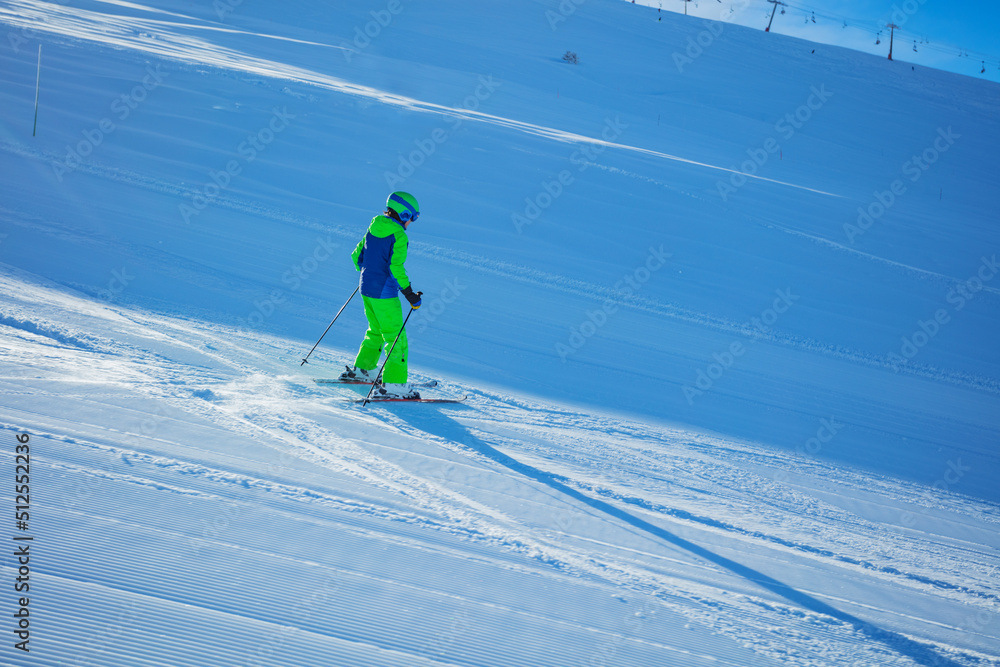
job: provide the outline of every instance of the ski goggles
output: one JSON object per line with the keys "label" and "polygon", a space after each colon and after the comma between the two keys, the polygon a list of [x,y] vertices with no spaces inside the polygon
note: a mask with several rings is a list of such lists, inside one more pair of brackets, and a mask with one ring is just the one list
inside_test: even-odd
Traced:
{"label": "ski goggles", "polygon": [[397,211],[401,222],[412,222],[417,220],[419,216],[419,212],[408,202],[404,199],[393,194],[389,199],[394,202],[402,206],[404,210],[400,211]]}

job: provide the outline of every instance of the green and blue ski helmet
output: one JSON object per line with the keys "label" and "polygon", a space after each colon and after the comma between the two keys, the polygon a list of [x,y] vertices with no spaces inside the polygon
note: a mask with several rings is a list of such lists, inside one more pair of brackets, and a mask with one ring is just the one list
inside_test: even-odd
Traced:
{"label": "green and blue ski helmet", "polygon": [[398,191],[391,194],[386,201],[386,208],[396,213],[400,221],[404,223],[415,221],[419,215],[419,204],[414,196],[406,192]]}

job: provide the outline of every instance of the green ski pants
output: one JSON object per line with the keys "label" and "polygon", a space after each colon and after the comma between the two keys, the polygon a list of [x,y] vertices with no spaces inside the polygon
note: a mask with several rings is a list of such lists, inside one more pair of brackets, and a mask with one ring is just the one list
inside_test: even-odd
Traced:
{"label": "green ski pants", "polygon": [[399,338],[384,368],[382,381],[386,383],[406,383],[408,378],[407,358],[408,354],[407,336],[405,330],[401,331],[403,326],[402,309],[398,298],[382,299],[362,296],[369,326],[355,360],[355,366],[360,369],[369,370],[375,369],[378,365],[383,347],[388,351],[398,333]]}

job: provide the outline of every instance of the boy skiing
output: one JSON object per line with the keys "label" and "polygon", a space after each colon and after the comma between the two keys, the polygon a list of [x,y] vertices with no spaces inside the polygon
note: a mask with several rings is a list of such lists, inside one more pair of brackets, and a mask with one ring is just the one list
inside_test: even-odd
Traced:
{"label": "boy skiing", "polygon": [[377,381],[376,371],[383,347],[387,350],[396,342],[384,366],[382,384],[375,385],[373,398],[391,398],[416,399],[421,397],[408,383],[407,355],[408,347],[398,292],[402,292],[413,310],[420,308],[422,292],[414,292],[404,268],[408,246],[406,228],[419,217],[419,206],[414,196],[405,192],[394,192],[387,199],[385,211],[372,219],[366,234],[351,255],[356,269],[361,272],[360,289],[369,326],[356,357],[353,368],[348,367],[340,377],[344,379]]}

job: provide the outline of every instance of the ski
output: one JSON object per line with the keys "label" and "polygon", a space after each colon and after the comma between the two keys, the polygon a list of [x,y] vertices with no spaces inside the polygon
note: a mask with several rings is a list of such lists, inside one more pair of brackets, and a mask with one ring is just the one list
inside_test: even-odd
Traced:
{"label": "ski", "polygon": [[417,399],[397,398],[370,398],[346,399],[352,403],[363,403],[400,402],[423,403],[463,403],[468,397],[467,395],[459,398],[421,398]]}
{"label": "ski", "polygon": [[[333,384],[336,385],[359,385],[370,386],[373,382],[366,380],[344,380],[337,378],[318,378],[313,381],[318,384],[325,385]],[[412,387],[423,388],[435,388],[438,384],[437,379],[424,382],[410,383]]]}

